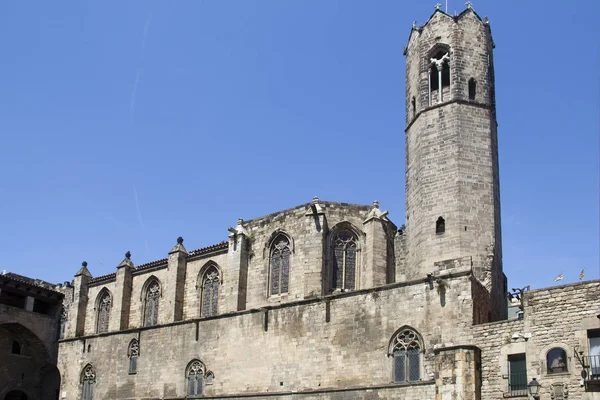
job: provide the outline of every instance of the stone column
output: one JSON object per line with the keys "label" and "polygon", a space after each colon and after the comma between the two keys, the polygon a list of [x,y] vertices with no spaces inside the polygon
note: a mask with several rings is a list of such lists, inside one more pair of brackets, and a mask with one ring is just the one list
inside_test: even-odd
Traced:
{"label": "stone column", "polygon": [[223,271],[223,284],[224,292],[222,313],[243,310],[246,308],[247,275],[248,271],[248,234],[246,230],[243,226],[243,219],[238,219],[236,228],[227,228],[230,231],[227,264]]}
{"label": "stone column", "polygon": [[390,222],[386,216],[388,212],[382,212],[379,208],[379,202],[374,200],[373,207],[363,223],[363,230],[366,234],[365,245],[363,256],[364,264],[361,269],[361,276],[360,280],[361,286],[356,289],[368,288],[385,284],[387,280],[388,270],[388,249],[389,251],[388,240],[385,230],[385,224]]}
{"label": "stone column", "polygon": [[65,336],[83,336],[85,332],[86,309],[88,301],[88,286],[89,282],[92,278],[92,276],[87,268],[87,262],[84,261],[80,270],[75,274],[73,282],[73,288],[74,294],[72,310],[70,314],[70,326],[74,328],[74,332],[67,332]]}
{"label": "stone column", "polygon": [[304,263],[301,267],[304,271],[304,279],[303,298],[309,298],[314,297],[327,293],[325,285],[326,281],[323,274],[326,256],[325,251],[325,234],[327,230],[326,225],[327,223],[325,215],[317,197],[315,195],[305,215],[307,219],[307,226],[306,245],[305,252],[306,256]]}
{"label": "stone column", "polygon": [[169,293],[169,295],[174,297],[173,312],[173,317],[171,321],[179,321],[183,319],[183,314],[185,290],[185,286],[187,263],[187,258],[188,253],[183,244],[183,237],[177,237],[177,245],[169,252],[168,259],[168,269],[170,278],[169,287],[173,287],[174,293]]}
{"label": "stone column", "polygon": [[436,400],[453,400],[457,399],[470,400],[481,400],[481,350],[475,346],[466,345],[437,349],[435,351],[435,371],[436,393]]}
{"label": "stone column", "polygon": [[116,279],[116,283],[113,296],[113,301],[111,311],[111,317],[109,320],[109,331],[114,331],[127,329],[129,325],[130,305],[131,301],[132,283],[132,272],[134,268],[134,265],[130,258],[132,254],[128,251],[124,260],[117,266]]}

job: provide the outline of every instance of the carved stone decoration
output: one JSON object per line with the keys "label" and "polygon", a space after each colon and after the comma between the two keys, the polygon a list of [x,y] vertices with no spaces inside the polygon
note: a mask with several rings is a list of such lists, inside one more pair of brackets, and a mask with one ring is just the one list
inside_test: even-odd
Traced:
{"label": "carved stone decoration", "polygon": [[568,400],[568,384],[564,383],[553,383],[550,387],[550,394],[551,400]]}

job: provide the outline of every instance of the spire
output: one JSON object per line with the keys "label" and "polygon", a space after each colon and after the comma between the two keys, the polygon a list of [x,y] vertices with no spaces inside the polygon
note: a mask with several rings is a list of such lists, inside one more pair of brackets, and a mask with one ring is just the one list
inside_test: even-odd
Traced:
{"label": "spire", "polygon": [[87,268],[88,263],[85,261],[82,262],[82,266],[79,270],[75,275],[75,277],[80,276],[87,276],[91,278],[92,276],[88,269]]}

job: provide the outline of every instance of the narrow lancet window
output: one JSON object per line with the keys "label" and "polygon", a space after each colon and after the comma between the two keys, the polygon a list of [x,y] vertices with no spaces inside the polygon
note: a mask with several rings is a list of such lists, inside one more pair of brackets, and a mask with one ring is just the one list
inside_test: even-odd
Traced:
{"label": "narrow lancet window", "polygon": [[161,293],[161,289],[159,284],[157,280],[152,280],[149,285],[146,293],[145,304],[145,321],[144,326],[155,326],[158,322],[158,318],[159,302]]}
{"label": "narrow lancet window", "polygon": [[416,99],[413,95],[411,102],[412,112],[412,118],[414,119],[416,116]]}
{"label": "narrow lancet window", "polygon": [[13,341],[12,346],[11,353],[14,354],[20,355],[21,353],[21,346],[17,341]]}
{"label": "narrow lancet window", "polygon": [[475,79],[471,78],[469,81],[468,86],[468,92],[469,100],[474,101],[476,97],[476,87],[477,85]]}
{"label": "narrow lancet window", "polygon": [[436,224],[436,234],[443,234],[445,231],[445,220],[441,216],[437,219]]}
{"label": "narrow lancet window", "polygon": [[201,315],[204,317],[213,316],[217,314],[220,281],[219,272],[213,264],[205,273],[202,285],[202,302]]}
{"label": "narrow lancet window", "polygon": [[287,293],[289,289],[290,257],[291,253],[289,239],[284,235],[280,235],[276,237],[271,246],[270,257],[270,295],[275,295]]}
{"label": "narrow lancet window", "polygon": [[333,270],[333,289],[355,290],[355,281],[357,254],[357,239],[353,232],[347,229],[343,229],[336,232],[332,242]]}
{"label": "narrow lancet window", "polygon": [[105,290],[101,293],[100,298],[98,303],[97,328],[97,333],[104,333],[108,331],[109,326],[109,322],[111,303],[111,296],[109,292]]}

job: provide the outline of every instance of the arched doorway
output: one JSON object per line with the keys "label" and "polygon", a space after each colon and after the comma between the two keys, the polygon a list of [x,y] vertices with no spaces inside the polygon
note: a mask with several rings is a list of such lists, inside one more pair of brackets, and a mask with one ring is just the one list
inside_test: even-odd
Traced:
{"label": "arched doorway", "polygon": [[4,400],[27,400],[28,398],[26,394],[21,391],[17,390],[14,390],[10,392],[4,397]]}

